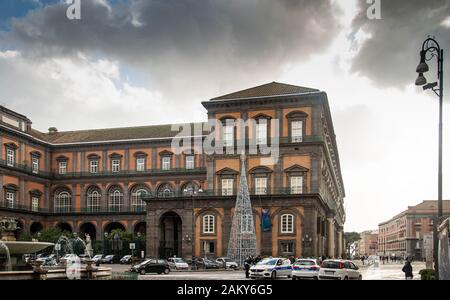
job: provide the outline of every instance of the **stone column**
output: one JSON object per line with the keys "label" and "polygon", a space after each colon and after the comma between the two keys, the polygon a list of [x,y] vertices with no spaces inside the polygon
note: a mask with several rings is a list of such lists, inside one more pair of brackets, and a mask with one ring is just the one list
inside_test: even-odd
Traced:
{"label": "stone column", "polygon": [[146,255],[149,257],[158,257],[158,243],[159,227],[156,220],[157,216],[156,211],[148,209],[147,212],[146,225],[147,223],[146,235],[147,233],[146,242],[146,246],[147,250],[146,251]]}
{"label": "stone column", "polygon": [[334,236],[334,218],[327,218],[328,228],[328,255],[332,257],[333,257],[335,252],[334,249],[334,245],[335,241]]}
{"label": "stone column", "polygon": [[338,257],[342,258],[343,256],[343,238],[342,229],[338,229]]}

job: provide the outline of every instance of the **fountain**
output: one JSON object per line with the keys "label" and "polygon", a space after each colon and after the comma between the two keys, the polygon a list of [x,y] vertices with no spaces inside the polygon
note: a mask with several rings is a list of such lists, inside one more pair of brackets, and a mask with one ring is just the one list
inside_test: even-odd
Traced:
{"label": "fountain", "polygon": [[[46,243],[34,241],[30,242],[22,241],[16,241],[14,231],[18,229],[17,226],[17,221],[12,218],[4,217],[0,219],[0,255],[5,255],[6,257],[4,271],[12,271],[13,267],[21,264],[23,254],[30,254],[38,252],[47,248],[55,244],[50,243]],[[2,269],[0,266],[0,272]]]}
{"label": "fountain", "polygon": [[[111,268],[99,267],[95,267],[91,259],[86,260],[86,266],[82,267],[78,266],[76,277],[73,276],[73,265],[44,266],[41,261],[35,261],[32,266],[26,265],[23,259],[23,254],[32,254],[43,250],[49,247],[55,246],[55,244],[35,241],[28,242],[16,241],[14,231],[17,230],[17,222],[14,218],[0,217],[0,280],[35,280],[58,279],[78,279],[85,278],[89,279],[98,278],[111,278]],[[92,257],[92,247],[90,237],[86,235],[86,242],[76,234],[72,238],[61,236],[56,243],[60,244],[65,254],[86,254]]]}

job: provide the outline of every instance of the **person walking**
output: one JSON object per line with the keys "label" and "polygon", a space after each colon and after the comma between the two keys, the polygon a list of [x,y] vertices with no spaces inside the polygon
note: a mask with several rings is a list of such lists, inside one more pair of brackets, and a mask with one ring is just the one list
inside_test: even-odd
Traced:
{"label": "person walking", "polygon": [[408,257],[402,269],[402,270],[405,274],[405,279],[408,280],[412,280],[413,278],[413,269],[411,263],[411,259],[412,258]]}
{"label": "person walking", "polygon": [[363,266],[365,263],[364,264],[365,258],[364,254],[363,256],[362,254],[361,259]]}
{"label": "person walking", "polygon": [[250,264],[249,260],[251,259],[247,258],[249,259],[245,260],[244,265],[246,279],[247,278],[251,277],[249,275],[250,268]]}

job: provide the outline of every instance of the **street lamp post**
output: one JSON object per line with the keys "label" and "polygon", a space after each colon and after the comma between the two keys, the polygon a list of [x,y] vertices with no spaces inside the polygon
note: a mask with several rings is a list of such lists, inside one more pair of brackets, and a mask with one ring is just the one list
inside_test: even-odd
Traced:
{"label": "street lamp post", "polygon": [[[420,52],[420,62],[416,70],[419,74],[415,84],[418,86],[423,86],[424,91],[430,89],[439,97],[439,147],[438,170],[438,211],[437,222],[434,222],[434,243],[435,277],[438,281],[439,277],[439,263],[438,252],[437,229],[442,219],[443,213],[442,190],[442,169],[443,141],[442,143],[443,135],[443,74],[444,68],[443,70],[444,51],[440,47],[439,43],[433,38],[429,37],[423,42],[422,49]],[[438,66],[437,71],[437,82],[428,83],[423,74],[429,71],[429,67],[426,62],[434,58],[436,57]]]}

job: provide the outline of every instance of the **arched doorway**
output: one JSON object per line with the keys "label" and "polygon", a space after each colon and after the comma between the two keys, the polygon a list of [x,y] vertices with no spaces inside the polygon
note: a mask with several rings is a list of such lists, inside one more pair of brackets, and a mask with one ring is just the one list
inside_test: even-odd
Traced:
{"label": "arched doorway", "polygon": [[30,228],[30,232],[31,234],[35,234],[43,230],[43,226],[42,224],[38,222],[35,222],[31,224]]}
{"label": "arched doorway", "polygon": [[125,231],[125,227],[122,223],[116,222],[111,222],[106,225],[104,229],[104,232],[109,234],[111,231],[119,229],[120,230]]}
{"label": "arched doorway", "polygon": [[70,224],[66,223],[59,223],[56,227],[60,229],[61,231],[66,232],[72,233],[72,228]]}
{"label": "arched doorway", "polygon": [[86,234],[88,234],[93,242],[94,241],[96,240],[96,228],[94,224],[87,222],[89,223],[83,223],[80,227],[80,235],[82,239],[86,239]]}
{"label": "arched doorway", "polygon": [[134,228],[134,232],[135,234],[139,234],[145,237],[146,233],[146,222],[139,222],[135,224]]}
{"label": "arched doorway", "polygon": [[181,251],[182,229],[182,221],[180,216],[174,212],[167,212],[161,216],[160,223],[160,235],[159,258],[166,258],[175,256],[179,257],[182,255]]}

